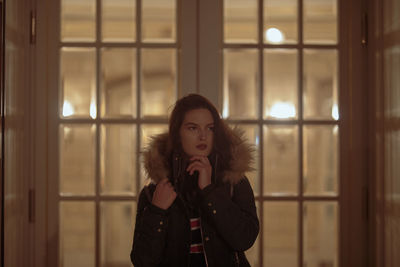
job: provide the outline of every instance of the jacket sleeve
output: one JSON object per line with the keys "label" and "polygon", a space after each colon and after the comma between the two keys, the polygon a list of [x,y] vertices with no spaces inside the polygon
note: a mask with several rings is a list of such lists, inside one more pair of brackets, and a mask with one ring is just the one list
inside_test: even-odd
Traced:
{"label": "jacket sleeve", "polygon": [[157,266],[162,261],[165,245],[167,225],[168,225],[168,211],[159,208],[151,204],[149,188],[147,187],[142,190],[140,194],[137,209],[136,219],[133,242],[131,253],[130,255],[131,261],[134,265],[139,267],[146,266]]}
{"label": "jacket sleeve", "polygon": [[230,185],[218,186],[210,185],[203,189],[201,193],[202,197],[201,204],[202,215],[206,217],[209,222],[213,224],[219,235],[236,251],[244,251],[250,248],[255,241],[259,232],[259,223],[256,211],[254,195],[248,179],[244,177],[240,182],[233,187],[233,194],[231,197],[230,189]]}

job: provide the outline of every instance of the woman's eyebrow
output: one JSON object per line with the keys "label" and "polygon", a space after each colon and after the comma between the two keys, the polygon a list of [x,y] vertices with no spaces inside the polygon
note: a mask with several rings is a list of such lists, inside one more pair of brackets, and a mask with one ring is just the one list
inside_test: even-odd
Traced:
{"label": "woman's eyebrow", "polygon": [[197,124],[193,122],[187,122],[182,125],[186,126],[193,125],[197,126]]}
{"label": "woman's eyebrow", "polygon": [[[198,126],[199,126],[199,124],[192,122],[191,123],[190,121],[185,123],[182,125],[187,126],[191,125]],[[206,124],[206,126],[214,126],[214,122]]]}

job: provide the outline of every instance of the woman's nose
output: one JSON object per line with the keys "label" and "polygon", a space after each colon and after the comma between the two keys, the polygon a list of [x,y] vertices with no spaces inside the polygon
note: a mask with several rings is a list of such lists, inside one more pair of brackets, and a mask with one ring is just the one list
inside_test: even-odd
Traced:
{"label": "woman's nose", "polygon": [[200,140],[206,140],[206,134],[204,130],[200,130],[199,135]]}

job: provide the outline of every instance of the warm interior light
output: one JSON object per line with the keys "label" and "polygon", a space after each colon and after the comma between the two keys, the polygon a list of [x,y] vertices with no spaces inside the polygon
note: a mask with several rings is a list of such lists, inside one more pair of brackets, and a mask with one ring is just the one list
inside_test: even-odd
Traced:
{"label": "warm interior light", "polygon": [[270,28],[266,30],[265,35],[266,40],[271,43],[282,43],[284,39],[284,35],[283,34],[279,29],[275,28]]}
{"label": "warm interior light", "polygon": [[94,101],[92,101],[90,105],[90,116],[93,120],[94,119],[96,118],[96,105]]}
{"label": "warm interior light", "polygon": [[229,114],[229,107],[225,105],[223,109],[222,117],[225,119],[228,118]]}
{"label": "warm interior light", "polygon": [[74,114],[74,109],[70,102],[68,101],[64,101],[63,105],[63,109],[62,113],[64,117],[66,117],[70,116]]}
{"label": "warm interior light", "polygon": [[332,117],[334,120],[338,120],[339,118],[339,113],[337,104],[334,104],[332,108]]}
{"label": "warm interior light", "polygon": [[294,105],[290,103],[284,102],[276,102],[271,108],[269,114],[272,117],[283,119],[292,118],[296,116],[296,111]]}
{"label": "warm interior light", "polygon": [[260,136],[256,136],[255,139],[255,146],[258,147],[260,142],[259,137]]}
{"label": "warm interior light", "polygon": [[222,117],[225,119],[229,117],[229,103],[228,99],[229,99],[228,97],[224,97],[223,109],[222,113]]}

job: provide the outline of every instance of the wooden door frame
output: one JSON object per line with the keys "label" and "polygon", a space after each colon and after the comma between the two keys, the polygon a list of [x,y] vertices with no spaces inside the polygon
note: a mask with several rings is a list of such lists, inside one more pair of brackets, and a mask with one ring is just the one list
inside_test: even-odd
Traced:
{"label": "wooden door frame", "polygon": [[[349,183],[340,183],[341,201],[341,215],[340,219],[341,231],[339,247],[340,267],[367,266],[367,251],[368,221],[367,204],[368,184],[366,178],[368,174],[367,143],[367,110],[365,89],[368,81],[364,78],[367,73],[366,64],[366,48],[362,43],[362,19],[365,8],[365,0],[357,0],[351,1],[339,0],[340,13],[343,19],[339,29],[341,46],[340,64],[341,68],[340,77],[340,88],[346,88],[340,96],[341,114],[344,119],[340,124],[341,130],[340,138],[342,143],[341,160],[341,180]],[[53,194],[49,185],[50,180],[49,152],[52,146],[57,145],[54,141],[50,142],[49,127],[51,117],[48,111],[54,108],[47,106],[54,85],[51,77],[57,74],[55,68],[50,68],[57,60],[52,53],[52,46],[58,42],[47,38],[58,24],[53,21],[57,15],[51,7],[51,0],[36,0],[37,20],[36,68],[32,71],[35,77],[35,106],[34,169],[36,194],[35,255],[35,266],[47,266],[59,252],[52,249],[59,246],[54,244],[57,240],[57,232],[54,226],[48,225],[49,195]],[[182,72],[180,83],[180,93],[197,92],[204,94],[211,98],[221,102],[221,97],[216,90],[208,90],[221,84],[220,78],[215,78],[216,72],[207,74],[205,69],[206,63],[195,66],[192,60],[180,61]],[[204,57],[205,49],[197,52],[193,45],[203,47],[209,40],[200,40],[192,34],[182,40],[181,54],[189,53],[191,58],[200,58],[217,62],[215,68],[220,70],[221,58],[215,47],[220,45],[220,40],[208,44],[214,52],[215,57]],[[206,16],[204,12],[199,13],[199,2],[203,11],[209,9],[210,0],[183,0],[181,5],[189,5],[191,9],[191,14],[179,14],[190,20],[190,24],[197,24],[200,16]],[[195,74],[188,72],[190,66],[196,69]],[[215,103],[220,108],[220,103]],[[203,32],[207,28],[201,28]],[[182,32],[189,30],[185,28]]]}
{"label": "wooden door frame", "polygon": [[4,13],[5,5],[5,1],[0,0],[0,111],[1,121],[0,145],[0,190],[1,194],[0,201],[0,214],[1,218],[0,225],[1,229],[0,236],[0,265],[4,267],[4,163],[3,165],[4,159],[4,70],[5,64],[4,59],[5,37],[4,39],[5,16],[5,11]]}
{"label": "wooden door frame", "polygon": [[49,146],[52,145],[48,143],[49,131],[49,123],[50,117],[48,112],[49,92],[51,89],[50,81],[51,75],[54,75],[54,70],[50,68],[51,52],[50,46],[52,42],[49,38],[51,29],[55,27],[51,20],[54,16],[50,7],[51,0],[36,0],[36,33],[35,66],[32,71],[35,78],[35,93],[32,101],[35,103],[34,108],[34,154],[34,170],[36,199],[35,200],[35,211],[36,215],[35,228],[34,253],[35,257],[34,262],[34,266],[50,266],[49,259],[52,253],[51,249],[54,245],[55,240],[54,233],[50,230],[47,220],[49,213],[49,189],[48,185],[49,181]]}
{"label": "wooden door frame", "polygon": [[383,167],[384,144],[383,141],[383,99],[383,93],[378,91],[384,88],[379,88],[383,83],[383,71],[382,60],[377,59],[377,55],[382,55],[382,13],[383,4],[379,1],[367,0],[367,5],[368,39],[368,107],[369,107],[368,116],[370,119],[368,127],[368,132],[369,156],[368,154],[369,170],[368,180],[369,186],[369,207],[368,244],[368,262],[370,267],[377,266],[385,266],[384,257],[384,245],[383,218],[382,213],[384,209],[384,203],[381,199],[383,195]]}
{"label": "wooden door frame", "polygon": [[341,162],[341,175],[343,183],[340,185],[342,201],[341,226],[341,240],[340,244],[341,258],[340,266],[346,267],[355,266],[367,266],[368,202],[368,162],[367,131],[368,119],[366,115],[368,111],[366,89],[367,83],[365,76],[367,72],[367,48],[364,39],[366,38],[365,25],[363,19],[366,9],[365,0],[343,1],[340,10],[343,18],[340,24],[341,48],[342,53],[340,57],[341,73],[340,71],[342,93],[340,97],[342,122],[342,129],[340,137],[342,141]]}
{"label": "wooden door frame", "polygon": [[[382,267],[386,266],[390,267],[398,264],[398,255],[394,256],[395,250],[390,223],[393,217],[398,216],[398,209],[393,207],[393,200],[388,183],[393,183],[394,175],[389,173],[388,166],[393,165],[392,159],[393,155],[387,154],[387,150],[389,145],[391,132],[396,122],[388,114],[388,109],[393,108],[388,100],[390,92],[388,89],[385,78],[392,76],[391,71],[393,71],[390,66],[386,66],[385,61],[385,53],[387,49],[399,44],[398,31],[390,31],[386,32],[385,21],[385,13],[390,10],[386,6],[395,2],[376,1],[372,0],[366,0],[368,7],[368,34],[369,38],[368,43],[368,93],[369,99],[368,104],[369,110],[368,114],[369,120],[368,131],[369,161],[369,176],[368,176],[370,188],[369,197],[369,208],[370,220],[368,236],[369,241],[368,254],[369,266],[373,266]],[[398,15],[400,11],[396,10]]]}

